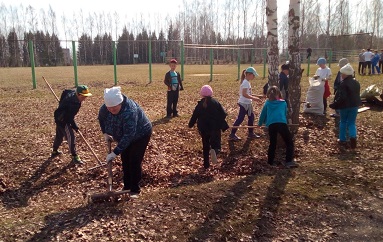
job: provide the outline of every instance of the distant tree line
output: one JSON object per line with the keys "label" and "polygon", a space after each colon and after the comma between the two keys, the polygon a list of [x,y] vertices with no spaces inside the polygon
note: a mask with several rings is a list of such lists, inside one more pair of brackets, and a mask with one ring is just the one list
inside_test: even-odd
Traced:
{"label": "distant tree line", "polygon": [[[34,44],[36,65],[45,66],[68,64],[68,59],[71,55],[71,44],[62,40],[75,40],[77,44],[77,57],[79,65],[109,64],[113,63],[113,40],[117,41],[117,64],[144,63],[148,61],[149,49],[149,39],[152,44],[152,59],[154,63],[163,62],[165,58],[180,57],[180,44],[177,40],[183,40],[185,44],[226,45],[251,44],[257,48],[266,48],[266,0],[184,0],[174,14],[165,16],[158,14],[146,15],[147,13],[136,14],[135,17],[121,16],[116,12],[93,12],[74,11],[72,15],[65,13],[58,18],[55,11],[50,5],[48,9],[36,9],[32,6],[12,6],[0,5],[0,66],[25,66],[29,65],[27,40],[32,40]],[[383,0],[373,0],[368,4],[356,3],[345,0],[301,0],[300,25],[300,48],[304,50],[309,47],[314,49],[357,50],[364,48],[382,48],[382,31],[383,25],[379,24],[383,17]],[[227,50],[214,50],[214,60],[226,62],[237,61],[239,56],[242,62],[248,62],[255,57],[255,62],[262,61],[264,55],[260,51],[225,49]],[[205,63],[209,61],[210,49],[185,48],[186,61]],[[288,29],[287,12],[278,25],[279,50],[287,50]],[[59,40],[58,36],[64,37]]]}

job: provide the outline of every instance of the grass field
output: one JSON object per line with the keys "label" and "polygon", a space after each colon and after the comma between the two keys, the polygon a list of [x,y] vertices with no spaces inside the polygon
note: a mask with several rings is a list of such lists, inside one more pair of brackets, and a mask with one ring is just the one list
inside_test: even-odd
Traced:
{"label": "grass field", "polygon": [[[196,128],[188,129],[187,124],[199,97],[199,90],[202,85],[209,84],[213,87],[214,95],[222,104],[228,113],[227,123],[232,124],[238,113],[237,101],[238,95],[237,66],[214,66],[214,79],[209,83],[210,66],[185,66],[184,90],[181,94],[179,105],[180,118],[165,120],[166,90],[162,81],[168,65],[153,65],[153,82],[148,85],[148,65],[136,65],[132,66],[117,66],[118,79],[124,93],[141,105],[153,123],[154,131],[143,164],[142,194],[138,200],[123,200],[118,203],[88,204],[86,194],[105,191],[106,187],[106,168],[87,170],[98,163],[84,142],[78,136],[77,147],[79,154],[88,164],[83,166],[71,165],[66,142],[62,147],[64,155],[53,160],[49,159],[55,129],[53,113],[58,103],[40,76],[45,76],[57,94],[74,85],[73,67],[36,67],[37,89],[32,89],[31,68],[0,68],[0,203],[0,241],[382,241],[383,235],[383,161],[380,149],[383,143],[382,134],[382,109],[374,106],[368,111],[358,114],[358,147],[355,152],[337,146],[338,121],[330,117],[301,114],[299,130],[295,137],[295,156],[300,167],[293,170],[269,167],[266,162],[268,142],[266,136],[253,140],[244,140],[234,143],[227,142],[228,131],[222,135],[222,153],[219,157],[219,163],[206,170],[202,168],[202,145]],[[103,89],[114,85],[113,66],[79,66],[78,71],[80,84],[88,84],[93,95],[84,102],[76,119],[82,132],[99,158],[103,160],[106,155],[106,148],[97,120],[98,109],[103,102]],[[374,82],[381,86],[381,75],[369,76],[356,76],[363,89]],[[121,165],[119,159],[114,164],[115,189],[122,189]],[[265,81],[258,77],[252,85],[256,94],[261,94]],[[308,85],[308,77],[302,77],[302,101],[304,101]],[[283,161],[284,149],[280,148],[276,159]],[[245,137],[247,131],[243,129],[238,131],[238,136]],[[334,77],[339,68],[334,63],[332,69]],[[261,108],[260,104],[254,107],[257,116]],[[256,66],[257,71],[262,74],[263,66]],[[315,73],[316,66],[312,64],[310,73]]]}

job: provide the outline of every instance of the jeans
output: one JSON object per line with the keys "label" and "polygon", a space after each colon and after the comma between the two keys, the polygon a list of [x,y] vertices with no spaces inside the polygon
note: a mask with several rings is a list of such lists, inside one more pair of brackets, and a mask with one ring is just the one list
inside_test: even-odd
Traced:
{"label": "jeans", "polygon": [[274,162],[276,146],[277,144],[277,135],[280,134],[286,145],[286,154],[285,161],[288,162],[294,161],[293,160],[294,144],[289,130],[287,124],[283,123],[273,123],[268,126],[269,135],[270,139],[270,142],[268,150],[268,163],[271,164]]}
{"label": "jeans", "polygon": [[167,116],[171,116],[173,114],[174,116],[178,114],[177,107],[179,96],[179,90],[174,91],[170,90],[172,91],[167,91],[167,106],[166,110],[167,112]]}
{"label": "jeans", "polygon": [[339,135],[339,140],[341,141],[345,141],[347,140],[346,135],[348,129],[349,138],[356,138],[357,136],[356,119],[358,112],[358,107],[351,107],[353,108],[348,108],[340,109],[340,114]]}
{"label": "jeans", "polygon": [[361,74],[359,75],[364,74],[365,74],[365,62],[359,62],[358,69],[358,74]]}
{"label": "jeans", "polygon": [[[234,126],[239,126],[243,121],[246,115],[248,115],[248,111],[242,106],[243,105],[238,104],[240,108],[240,110],[237,118],[233,125]],[[252,126],[254,125],[254,121],[255,117],[253,111],[250,116],[248,116],[248,126]],[[237,129],[233,128],[230,135],[235,135]],[[253,128],[249,128],[248,130],[249,134],[252,134],[254,130]]]}
{"label": "jeans", "polygon": [[372,65],[371,61],[366,61],[365,64],[365,72],[367,69],[367,67],[369,71],[368,72],[369,76],[371,73]]}

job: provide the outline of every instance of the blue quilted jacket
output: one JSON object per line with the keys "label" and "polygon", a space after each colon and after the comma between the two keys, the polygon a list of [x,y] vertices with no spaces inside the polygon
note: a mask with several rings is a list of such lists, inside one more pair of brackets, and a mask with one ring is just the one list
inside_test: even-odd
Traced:
{"label": "blue quilted jacket", "polygon": [[114,140],[118,142],[118,145],[114,148],[113,152],[117,155],[121,154],[131,143],[152,133],[152,125],[150,121],[144,112],[138,104],[124,95],[121,109],[118,114],[114,115],[108,111],[108,110],[104,103],[100,108],[98,117],[100,126],[103,133],[106,133],[112,136]]}

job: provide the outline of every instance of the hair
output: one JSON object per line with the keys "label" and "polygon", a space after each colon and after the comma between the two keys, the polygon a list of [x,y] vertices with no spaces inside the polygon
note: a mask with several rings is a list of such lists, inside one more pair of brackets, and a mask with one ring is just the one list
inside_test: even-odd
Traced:
{"label": "hair", "polygon": [[246,69],[244,69],[241,74],[240,83],[242,84],[243,81],[246,77]]}
{"label": "hair", "polygon": [[203,100],[204,98],[203,107],[203,108],[207,108],[208,99],[212,97],[204,97]]}
{"label": "hair", "polygon": [[270,86],[266,94],[267,98],[271,101],[273,101],[281,98],[281,93],[278,87],[276,86]]}

